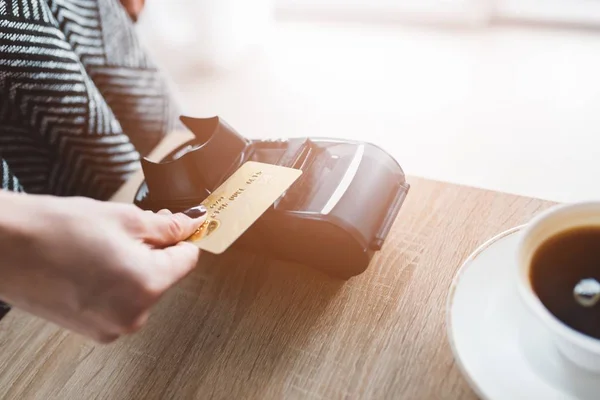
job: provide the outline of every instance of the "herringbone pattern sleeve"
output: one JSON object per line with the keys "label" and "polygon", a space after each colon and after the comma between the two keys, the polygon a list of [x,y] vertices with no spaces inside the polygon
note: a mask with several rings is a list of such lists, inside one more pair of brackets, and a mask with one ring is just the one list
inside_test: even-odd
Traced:
{"label": "herringbone pattern sleeve", "polygon": [[[143,52],[134,34],[132,22],[118,0],[0,0],[0,172],[3,190],[64,196],[78,195],[107,200],[139,166],[140,154],[145,155],[151,151],[171,128],[176,120],[175,108],[160,74]],[[0,319],[10,308],[0,302]]]}

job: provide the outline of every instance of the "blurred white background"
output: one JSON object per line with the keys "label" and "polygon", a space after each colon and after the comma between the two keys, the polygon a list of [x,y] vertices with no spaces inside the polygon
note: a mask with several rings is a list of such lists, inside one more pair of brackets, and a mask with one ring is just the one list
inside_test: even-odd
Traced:
{"label": "blurred white background", "polygon": [[149,0],[138,27],[142,40],[169,77],[184,112],[194,116],[220,115],[246,137],[327,136],[371,141],[385,148],[397,158],[408,174],[559,201],[576,201],[600,197],[600,0],[168,0]]}

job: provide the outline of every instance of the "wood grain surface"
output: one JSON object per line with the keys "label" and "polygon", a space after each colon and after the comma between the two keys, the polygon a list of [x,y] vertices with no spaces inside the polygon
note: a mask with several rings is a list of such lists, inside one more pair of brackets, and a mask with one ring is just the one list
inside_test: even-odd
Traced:
{"label": "wood grain surface", "polygon": [[[203,254],[197,270],[166,295],[156,308],[147,326],[139,333],[107,346],[99,345],[17,310],[12,311],[0,324],[0,399],[219,399],[471,399],[475,397],[456,367],[447,341],[445,327],[445,303],[452,278],[462,262],[477,246],[503,230],[525,222],[551,203],[416,178],[409,178],[412,189],[384,246],[365,273],[346,282],[334,280],[306,267],[268,260],[253,255],[230,251],[219,257]],[[117,197],[116,201],[128,201],[141,177],[137,176]]]}

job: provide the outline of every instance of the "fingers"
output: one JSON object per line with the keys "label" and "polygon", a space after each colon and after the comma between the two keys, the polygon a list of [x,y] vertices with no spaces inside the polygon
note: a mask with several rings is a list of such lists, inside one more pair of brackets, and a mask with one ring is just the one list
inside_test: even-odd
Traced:
{"label": "fingers", "polygon": [[150,249],[137,243],[137,249],[130,248],[130,259],[123,264],[131,263],[129,270],[135,271],[123,279],[111,294],[109,301],[105,305],[102,312],[98,317],[104,318],[105,326],[109,327],[111,332],[120,335],[134,333],[144,326],[154,304],[160,300],[164,293],[196,267],[200,252],[198,248],[189,242],[180,242],[175,245],[161,249]]}
{"label": "fingers", "polygon": [[183,213],[172,214],[169,210],[162,210],[155,214],[132,209],[125,209],[122,216],[122,221],[127,231],[137,238],[152,246],[159,247],[164,247],[171,246],[188,238],[192,235],[205,220],[206,209],[202,206],[186,211],[187,215]]}
{"label": "fingers", "polygon": [[167,290],[182,279],[196,267],[200,251],[197,247],[187,242],[181,242],[173,246],[162,249],[139,248],[142,252],[136,259],[145,260],[143,268],[138,269],[137,273],[132,275],[122,281],[107,303],[87,316],[93,321],[91,330],[85,328],[78,327],[78,331],[101,343],[109,343],[124,335],[135,333],[145,325],[149,317],[152,307],[157,303]]}
{"label": "fingers", "polygon": [[33,308],[29,305],[24,305],[19,307],[25,311],[29,312],[54,323],[68,330],[91,339],[98,343],[105,344],[111,343],[118,339],[121,335],[117,333],[112,329],[107,328],[105,323],[100,323],[97,318],[91,318],[78,313],[77,317],[70,315],[65,315],[53,310],[48,310],[37,308]]}
{"label": "fingers", "polygon": [[163,267],[172,272],[171,281],[175,282],[186,276],[192,269],[196,267],[198,261],[200,250],[193,244],[186,242],[179,242],[177,245],[160,250],[155,250],[153,251],[161,253],[164,261]]}
{"label": "fingers", "polygon": [[130,259],[122,262],[123,269],[130,272],[123,275],[121,280],[105,293],[109,295],[104,301],[99,301],[91,307],[86,308],[78,314],[78,319],[89,321],[86,326],[69,326],[67,321],[61,325],[90,337],[100,343],[110,343],[122,336],[137,332],[146,324],[153,306],[157,303],[167,290],[187,275],[197,264],[200,250],[195,246],[186,242],[182,242],[164,249],[150,249],[138,243],[133,247],[128,246]]}
{"label": "fingers", "polygon": [[149,244],[160,247],[170,246],[185,240],[191,236],[202,224],[205,221],[206,217],[191,218],[183,214],[179,213],[170,215],[155,215],[149,219],[148,230],[143,238]]}
{"label": "fingers", "polygon": [[152,271],[152,282],[148,285],[153,293],[159,296],[168,289],[184,277],[196,267],[200,252],[196,246],[187,242],[180,242],[173,246],[162,249],[157,249],[151,250],[154,267]]}

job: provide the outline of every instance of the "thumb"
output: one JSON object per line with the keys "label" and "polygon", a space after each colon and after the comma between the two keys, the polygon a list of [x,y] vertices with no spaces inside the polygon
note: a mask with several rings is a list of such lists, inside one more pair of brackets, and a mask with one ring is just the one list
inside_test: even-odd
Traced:
{"label": "thumb", "polygon": [[171,246],[187,239],[203,224],[206,219],[206,210],[203,206],[199,206],[182,213],[171,214],[163,212],[157,214],[149,213],[145,214],[143,227],[143,231],[138,233],[138,237],[148,244],[157,247],[164,247]]}

